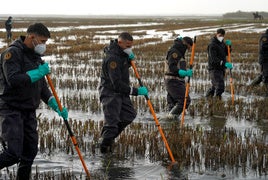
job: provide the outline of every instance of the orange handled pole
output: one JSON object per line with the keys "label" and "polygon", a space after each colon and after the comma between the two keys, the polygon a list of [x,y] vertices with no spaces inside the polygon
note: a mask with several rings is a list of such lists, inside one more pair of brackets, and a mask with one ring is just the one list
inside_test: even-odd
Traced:
{"label": "orange handled pole", "polygon": [[[145,96],[146,100],[154,119],[157,127],[158,127],[158,129],[163,140],[167,150],[171,159],[172,163],[175,163],[175,160],[171,151],[168,143],[163,132],[158,120],[156,116],[156,114],[154,110],[151,102],[148,96],[146,94]],[[133,60],[131,61],[131,65],[138,80],[139,81],[139,85],[142,86],[143,86],[143,82],[142,84],[141,79],[138,73],[137,69]]]}
{"label": "orange handled pole", "polygon": [[[77,141],[73,133],[67,120],[68,119],[64,119],[64,122],[66,126],[70,136],[73,143],[73,145],[74,145],[80,159],[87,176],[87,179],[90,179],[90,174],[85,163],[79,148],[78,145]],[[47,80],[49,85],[56,100],[59,108],[60,110],[61,112],[62,110],[63,109],[60,101],[54,87],[51,79],[49,75],[46,75]]]}
{"label": "orange handled pole", "polygon": [[[188,81],[187,81],[185,94],[184,103],[182,114],[181,119],[180,127],[183,127],[184,121],[185,112],[186,108],[187,100],[189,95],[190,81],[190,77],[188,77]],[[190,69],[192,69],[193,65],[194,57],[195,53],[196,37],[197,36],[194,36],[194,40],[193,44],[192,49],[190,60]]]}
{"label": "orange handled pole", "polygon": [[[234,105],[234,90],[233,83],[232,72],[230,68],[230,87],[232,99],[232,105]],[[228,56],[227,61],[231,63],[231,59],[230,46],[229,45],[227,46],[228,52]]]}

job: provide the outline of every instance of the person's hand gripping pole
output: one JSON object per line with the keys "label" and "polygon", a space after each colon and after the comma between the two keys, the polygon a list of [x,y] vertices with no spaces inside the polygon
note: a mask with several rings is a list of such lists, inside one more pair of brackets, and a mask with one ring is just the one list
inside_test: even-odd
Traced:
{"label": "person's hand gripping pole", "polygon": [[[69,134],[77,152],[82,164],[87,176],[87,179],[90,179],[90,174],[83,158],[79,148],[78,145],[77,141],[71,129],[67,119],[65,118],[64,117],[64,122],[67,128]],[[48,73],[46,76],[46,77],[49,85],[56,100],[60,111],[64,110],[63,109],[63,108],[57,94],[53,85],[53,83]]]}
{"label": "person's hand gripping pole", "polygon": [[227,67],[229,69],[230,75],[230,80],[229,78],[230,82],[230,88],[232,100],[232,105],[234,105],[234,89],[233,84],[232,71],[231,56],[231,49],[230,45],[231,47],[231,42],[230,40],[226,40],[226,42],[228,53],[227,60],[230,65],[229,68]]}
{"label": "person's hand gripping pole", "polygon": [[[188,80],[187,81],[185,94],[184,103],[182,114],[180,123],[180,127],[183,127],[184,121],[185,112],[186,108],[187,100],[189,95],[190,81],[190,76],[188,76]],[[192,70],[194,58],[195,53],[196,37],[195,35],[194,40],[194,42],[193,43],[191,55],[190,61],[189,65],[190,63],[190,70]]]}
{"label": "person's hand gripping pole", "polygon": [[[175,163],[176,162],[171,151],[168,143],[163,132],[158,120],[156,116],[156,114],[154,110],[151,102],[148,96],[149,95],[144,95],[145,99],[146,97],[147,103],[148,105],[155,121],[156,125],[157,126],[161,136],[163,140],[167,150],[171,159],[172,163]],[[135,64],[134,60],[133,59],[129,62],[131,62],[131,65],[133,69],[137,79],[138,79],[139,84],[142,88],[143,84],[140,77],[136,67]]]}

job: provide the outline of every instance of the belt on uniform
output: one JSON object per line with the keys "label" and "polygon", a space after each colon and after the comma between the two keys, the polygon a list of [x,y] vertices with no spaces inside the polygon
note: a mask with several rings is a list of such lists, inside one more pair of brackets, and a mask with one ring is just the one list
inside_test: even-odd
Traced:
{"label": "belt on uniform", "polygon": [[163,78],[168,79],[172,79],[183,80],[185,79],[177,76],[165,75],[165,77]]}

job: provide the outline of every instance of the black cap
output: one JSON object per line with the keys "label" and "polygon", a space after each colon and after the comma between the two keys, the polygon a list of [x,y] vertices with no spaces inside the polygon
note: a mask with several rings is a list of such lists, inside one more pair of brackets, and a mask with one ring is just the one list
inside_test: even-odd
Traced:
{"label": "black cap", "polygon": [[192,38],[191,38],[187,36],[186,36],[182,38],[185,42],[191,46],[193,45],[193,41]]}
{"label": "black cap", "polygon": [[36,23],[31,25],[30,25],[27,30],[27,33],[32,33],[42,36],[50,38],[50,33],[46,26],[44,24],[40,23]]}
{"label": "black cap", "polygon": [[219,29],[217,29],[217,34],[220,34],[225,35],[225,30],[221,28]]}

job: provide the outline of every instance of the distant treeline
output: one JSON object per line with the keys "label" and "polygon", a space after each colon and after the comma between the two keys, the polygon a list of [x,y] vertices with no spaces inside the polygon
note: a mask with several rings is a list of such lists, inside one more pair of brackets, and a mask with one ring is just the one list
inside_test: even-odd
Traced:
{"label": "distant treeline", "polygon": [[256,12],[260,15],[262,15],[264,19],[268,19],[268,12],[258,11],[246,12],[240,11],[236,11],[238,12],[232,12],[223,14],[223,18],[234,18],[249,19],[254,19],[253,13],[257,13]]}

